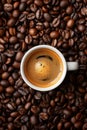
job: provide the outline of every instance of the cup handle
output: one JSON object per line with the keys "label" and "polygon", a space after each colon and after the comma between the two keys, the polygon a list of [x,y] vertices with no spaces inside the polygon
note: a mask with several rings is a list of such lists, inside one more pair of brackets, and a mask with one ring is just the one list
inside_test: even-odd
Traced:
{"label": "cup handle", "polygon": [[70,71],[78,70],[79,66],[78,62],[76,61],[74,62],[67,62],[67,70]]}

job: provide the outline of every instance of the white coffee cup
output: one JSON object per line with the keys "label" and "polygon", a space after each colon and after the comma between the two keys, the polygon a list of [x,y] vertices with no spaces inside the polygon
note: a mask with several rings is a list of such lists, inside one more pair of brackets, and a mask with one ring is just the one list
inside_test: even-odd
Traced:
{"label": "white coffee cup", "polygon": [[[21,64],[20,69],[21,75],[26,84],[32,88],[32,89],[40,91],[49,91],[54,89],[60,85],[63,81],[65,78],[67,71],[74,71],[78,69],[79,67],[78,62],[76,61],[70,62],[66,62],[66,61],[62,53],[57,49],[56,48],[49,45],[40,45],[36,46],[28,50],[23,57],[21,61]],[[48,87],[43,87],[45,88],[41,87],[36,86],[29,81],[26,77],[24,71],[24,64],[26,60],[27,57],[33,52],[39,49],[43,49],[42,48],[48,49],[55,52],[61,59],[64,67],[63,72],[61,77],[55,84]]]}

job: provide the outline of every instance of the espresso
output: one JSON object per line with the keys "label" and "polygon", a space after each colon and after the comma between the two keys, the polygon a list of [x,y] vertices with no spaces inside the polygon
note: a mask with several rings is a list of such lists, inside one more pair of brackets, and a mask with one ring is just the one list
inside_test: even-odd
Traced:
{"label": "espresso", "polygon": [[25,75],[29,82],[30,82],[34,85],[40,87],[48,87],[52,85],[53,85],[58,82],[58,79],[59,81],[61,77],[63,72],[63,63],[61,59],[56,53],[49,49],[43,48],[41,49],[36,50],[29,55],[26,59],[24,66],[24,71]]}

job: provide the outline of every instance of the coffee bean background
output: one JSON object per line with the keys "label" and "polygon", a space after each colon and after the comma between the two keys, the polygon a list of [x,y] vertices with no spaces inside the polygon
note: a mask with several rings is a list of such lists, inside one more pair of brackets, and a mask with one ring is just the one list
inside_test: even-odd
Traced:
{"label": "coffee bean background", "polygon": [[[87,0],[1,0],[0,3],[0,130],[87,130]],[[80,66],[78,71],[74,72],[68,72],[66,77],[64,81],[57,89],[47,92],[43,92],[35,91],[26,85],[22,79],[20,73],[20,63],[23,56],[25,52],[34,46],[43,44],[47,44],[55,47],[60,50],[68,61],[78,61]]]}

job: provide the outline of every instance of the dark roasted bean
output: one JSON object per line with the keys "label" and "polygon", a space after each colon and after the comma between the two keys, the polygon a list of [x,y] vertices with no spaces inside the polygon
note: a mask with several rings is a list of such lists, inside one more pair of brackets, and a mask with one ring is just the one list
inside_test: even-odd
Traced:
{"label": "dark roasted bean", "polygon": [[0,45],[0,52],[3,52],[5,49],[3,45],[1,43]]}
{"label": "dark roasted bean", "polygon": [[19,11],[24,11],[26,7],[26,3],[22,2],[19,6]]}
{"label": "dark roasted bean", "polygon": [[38,6],[42,6],[43,5],[43,1],[39,0],[35,0],[34,3]]}
{"label": "dark roasted bean", "polygon": [[13,123],[9,123],[8,126],[8,130],[10,130],[14,129],[14,127]]}
{"label": "dark roasted bean", "polygon": [[66,13],[70,15],[70,13],[71,15],[73,11],[73,7],[72,6],[68,6],[66,10]]}
{"label": "dark roasted bean", "polygon": [[77,27],[80,32],[83,32],[85,30],[85,26],[83,25],[78,25]]}
{"label": "dark roasted bean", "polygon": [[13,66],[15,68],[19,69],[20,67],[20,63],[16,61],[14,61]]}
{"label": "dark roasted bean", "polygon": [[34,113],[34,114],[39,112],[39,107],[37,106],[32,106],[31,108],[31,112]]}
{"label": "dark roasted bean", "polygon": [[30,108],[31,104],[32,103],[28,102],[25,104],[25,109],[28,110]]}
{"label": "dark roasted bean", "polygon": [[48,118],[48,117],[47,113],[46,113],[43,112],[39,114],[40,119],[45,120],[49,119]]}
{"label": "dark roasted bean", "polygon": [[62,126],[63,126],[62,122],[59,122],[57,125],[57,129],[60,130],[62,130]]}
{"label": "dark roasted bean", "polygon": [[12,12],[12,16],[15,18],[19,16],[19,10],[15,10]]}
{"label": "dark roasted bean", "polygon": [[3,90],[3,86],[0,85],[0,93],[2,93],[4,89]]}
{"label": "dark roasted bean", "polygon": [[6,80],[2,80],[0,83],[3,87],[7,87],[9,84],[10,83]]}
{"label": "dark roasted bean", "polygon": [[44,13],[44,17],[46,20],[46,21],[50,22],[52,19],[50,14],[46,13]]}
{"label": "dark roasted bean", "polygon": [[69,3],[68,0],[67,1],[65,0],[61,0],[60,3],[60,7],[65,8],[63,7],[67,7]]}
{"label": "dark roasted bean", "polygon": [[74,21],[75,20],[72,19],[68,20],[67,25],[67,27],[72,28],[74,25]]}
{"label": "dark roasted bean", "polygon": [[36,125],[37,123],[37,117],[34,115],[33,114],[30,118],[30,121],[32,125]]}
{"label": "dark roasted bean", "polygon": [[79,121],[74,124],[75,128],[78,128],[76,129],[81,128],[82,124],[82,123],[83,122]]}
{"label": "dark roasted bean", "polygon": [[12,18],[8,20],[7,25],[10,27],[15,25],[16,21],[14,18]]}
{"label": "dark roasted bean", "polygon": [[82,130],[86,130],[87,128],[87,123],[84,123],[83,128],[82,126]]}
{"label": "dark roasted bean", "polygon": [[42,9],[41,11],[40,9],[36,11],[36,17],[37,19],[41,19],[43,14]]}
{"label": "dark roasted bean", "polygon": [[23,54],[20,50],[16,55],[15,59],[17,60],[15,61],[21,61],[21,60],[23,56]]}
{"label": "dark roasted bean", "polygon": [[30,30],[29,28],[29,33],[31,36],[35,36],[37,33],[37,29],[35,28],[31,28]]}
{"label": "dark roasted bean", "polygon": [[21,130],[28,130],[26,126],[27,125],[23,125],[22,127],[21,125]]}
{"label": "dark roasted bean", "polygon": [[15,44],[17,41],[17,37],[13,36],[11,37],[10,37],[9,41],[11,44]]}
{"label": "dark roasted bean", "polygon": [[27,19],[29,20],[33,20],[35,18],[35,14],[34,13],[30,13],[29,15],[28,13]]}
{"label": "dark roasted bean", "polygon": [[7,3],[5,4],[4,5],[4,10],[7,11],[12,11],[12,4]]}
{"label": "dark roasted bean", "polygon": [[58,38],[59,36],[59,31],[53,31],[50,33],[50,37],[53,38]]}
{"label": "dark roasted bean", "polygon": [[60,19],[58,18],[54,18],[54,20],[52,22],[52,26],[54,27],[58,27],[60,23]]}
{"label": "dark roasted bean", "polygon": [[9,73],[8,72],[4,72],[3,74],[2,72],[2,79],[7,79],[9,77]]}
{"label": "dark roasted bean", "polygon": [[11,95],[14,91],[14,88],[12,87],[7,87],[6,90],[7,93],[11,93]]}

